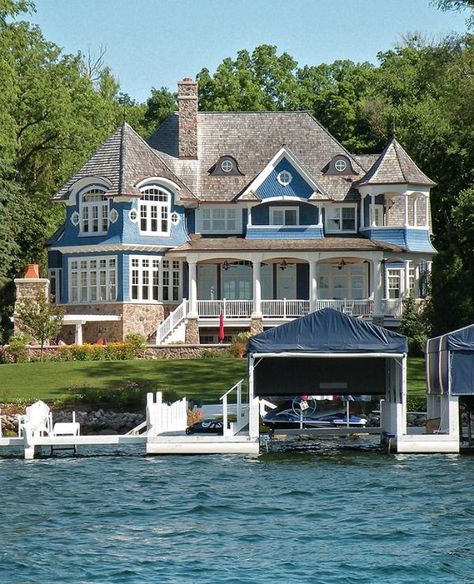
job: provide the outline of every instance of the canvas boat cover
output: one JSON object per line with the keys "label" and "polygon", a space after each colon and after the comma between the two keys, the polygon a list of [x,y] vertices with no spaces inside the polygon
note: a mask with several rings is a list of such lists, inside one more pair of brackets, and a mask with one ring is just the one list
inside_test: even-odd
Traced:
{"label": "canvas boat cover", "polygon": [[428,393],[431,394],[474,395],[474,324],[426,341],[427,342],[425,351],[426,355],[426,374]]}
{"label": "canvas boat cover", "polygon": [[388,330],[330,308],[325,308],[295,320],[291,322],[268,330],[256,335],[249,340],[248,349],[248,354],[281,353],[390,353],[398,354],[407,353],[408,349],[406,337]]}

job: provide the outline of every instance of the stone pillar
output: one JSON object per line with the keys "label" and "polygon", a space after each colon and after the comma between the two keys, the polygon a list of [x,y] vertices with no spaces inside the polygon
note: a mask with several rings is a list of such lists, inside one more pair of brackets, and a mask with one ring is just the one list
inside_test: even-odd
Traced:
{"label": "stone pillar", "polygon": [[197,123],[198,105],[198,84],[190,78],[184,78],[178,85],[179,130],[179,159],[198,159]]}
{"label": "stone pillar", "polygon": [[198,315],[197,310],[197,265],[196,261],[188,260],[189,274],[189,312],[189,316],[190,316],[196,319]]}
{"label": "stone pillar", "polygon": [[190,317],[189,314],[186,321],[185,330],[185,340],[186,344],[199,344],[200,340],[199,335],[198,317]]}
{"label": "stone pillar", "polygon": [[[39,278],[39,266],[36,264],[28,264],[24,277],[15,279],[14,281],[16,288],[16,297],[14,315],[19,304],[33,300],[37,293],[42,293],[48,297],[49,291],[49,280],[46,278]],[[15,334],[21,332],[15,322],[14,329]]]}
{"label": "stone pillar", "polygon": [[252,315],[250,325],[250,332],[253,334],[257,334],[263,331],[263,320],[261,316],[259,317]]}
{"label": "stone pillar", "polygon": [[317,261],[312,259],[309,263],[309,296],[310,312],[314,312],[317,307],[317,300],[318,296],[317,291]]}
{"label": "stone pillar", "polygon": [[253,311],[252,318],[260,318],[260,320],[262,316],[261,305],[261,265],[260,260],[252,262],[253,268]]}

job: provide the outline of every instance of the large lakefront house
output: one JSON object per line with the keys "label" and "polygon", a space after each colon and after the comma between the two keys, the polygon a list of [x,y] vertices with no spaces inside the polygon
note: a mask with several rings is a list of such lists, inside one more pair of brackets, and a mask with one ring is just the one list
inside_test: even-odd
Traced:
{"label": "large lakefront house", "polygon": [[417,166],[394,137],[380,155],[352,155],[307,112],[199,112],[197,83],[187,78],[179,83],[179,111],[171,115],[146,142],[125,122],[52,199],[66,205],[66,222],[48,242],[50,287],[57,301],[66,307],[69,324],[76,324],[76,334],[92,343],[100,336],[118,340],[130,332],[138,332],[157,342],[216,342],[222,313],[227,337],[243,330],[259,331],[327,306],[389,326],[397,326],[401,313],[401,300],[409,294],[422,298],[435,249],[430,242],[430,188],[435,184]]}

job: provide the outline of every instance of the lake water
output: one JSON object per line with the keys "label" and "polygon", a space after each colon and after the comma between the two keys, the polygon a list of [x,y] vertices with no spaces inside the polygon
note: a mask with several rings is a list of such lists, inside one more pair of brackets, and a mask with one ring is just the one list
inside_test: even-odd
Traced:
{"label": "lake water", "polygon": [[395,456],[334,448],[264,454],[258,457],[229,456],[145,457],[132,447],[96,456],[90,450],[77,457],[61,456],[25,462],[20,458],[0,458],[1,501],[2,517],[0,524],[0,583],[9,583],[229,583],[455,583],[474,582],[474,507],[473,503],[474,457],[449,455]]}

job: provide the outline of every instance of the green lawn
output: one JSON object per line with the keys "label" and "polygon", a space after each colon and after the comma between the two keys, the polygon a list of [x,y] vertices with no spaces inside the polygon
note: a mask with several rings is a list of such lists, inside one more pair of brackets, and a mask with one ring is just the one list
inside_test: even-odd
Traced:
{"label": "green lawn", "polygon": [[[219,358],[218,359],[162,360],[103,361],[30,363],[6,365],[0,365],[0,402],[6,403],[26,400],[33,401],[37,399],[52,400],[63,399],[71,394],[70,388],[116,389],[122,387],[127,381],[131,381],[148,385],[150,390],[171,390],[180,396],[186,396],[191,399],[214,402],[234,384],[240,379],[246,377],[247,359]],[[408,388],[411,395],[424,395],[424,360],[412,358],[408,363]]]}

